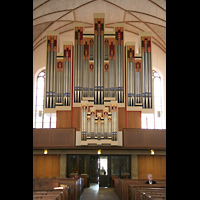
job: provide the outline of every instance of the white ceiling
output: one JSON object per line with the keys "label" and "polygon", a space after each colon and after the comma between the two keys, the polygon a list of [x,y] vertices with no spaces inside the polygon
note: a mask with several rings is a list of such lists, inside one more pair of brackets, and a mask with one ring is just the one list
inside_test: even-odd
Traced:
{"label": "white ceiling", "polygon": [[74,22],[80,22],[84,23],[85,29],[93,27],[93,13],[105,13],[105,31],[109,30],[114,27],[114,23],[123,22],[124,24],[125,31],[139,36],[139,33],[144,31],[151,32],[153,37],[152,42],[160,48],[166,53],[166,0],[97,0],[33,0],[33,51],[35,49],[46,41],[46,31],[57,31],[60,35],[69,31],[73,31],[74,27]]}

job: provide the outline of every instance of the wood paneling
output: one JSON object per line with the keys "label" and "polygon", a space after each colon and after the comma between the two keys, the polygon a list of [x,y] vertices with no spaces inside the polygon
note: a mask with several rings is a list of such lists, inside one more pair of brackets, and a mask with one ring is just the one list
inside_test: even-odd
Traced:
{"label": "wood paneling", "polygon": [[76,128],[76,131],[80,131],[81,127],[80,128],[81,124],[81,108],[79,107],[73,107],[73,127]]}
{"label": "wood paneling", "polygon": [[33,155],[33,177],[60,177],[60,156],[58,155]]}
{"label": "wood paneling", "polygon": [[[75,145],[75,128],[69,128],[61,129],[55,128],[57,129],[33,129],[33,148],[39,149],[37,148],[44,149],[54,148],[60,149],[58,148],[74,147]],[[43,133],[44,131],[44,135]]]}
{"label": "wood paneling", "polygon": [[152,174],[153,178],[153,180],[158,179],[166,179],[166,156],[164,155],[157,155],[147,156],[139,155],[138,158],[138,179],[147,179],[148,174]]}
{"label": "wood paneling", "polygon": [[51,143],[51,135],[49,130],[51,129],[33,129],[33,144],[36,143],[39,145],[47,145]]}
{"label": "wood paneling", "polygon": [[142,149],[166,149],[166,129],[148,129],[130,128],[127,128],[123,129],[123,135],[124,147],[132,147]]}
{"label": "wood paneling", "polygon": [[138,159],[138,178],[142,179],[146,179],[146,175],[145,177],[146,173],[146,156],[139,156]]}
{"label": "wood paneling", "polygon": [[141,128],[141,111],[127,111],[127,128]]}
{"label": "wood paneling", "polygon": [[56,129],[56,131],[53,131],[52,134],[52,140],[54,145],[57,146],[75,146],[75,135],[73,131],[70,130],[72,129]]}
{"label": "wood paneling", "polygon": [[57,118],[56,123],[56,128],[70,128],[71,126],[71,111],[57,111],[57,116],[56,114]]}
{"label": "wood paneling", "polygon": [[123,129],[124,127],[125,129],[125,108],[118,108],[118,131],[122,131]]}

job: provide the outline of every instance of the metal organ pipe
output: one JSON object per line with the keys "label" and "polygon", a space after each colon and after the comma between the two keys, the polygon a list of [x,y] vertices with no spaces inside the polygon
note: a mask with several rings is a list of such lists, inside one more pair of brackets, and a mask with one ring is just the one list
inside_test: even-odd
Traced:
{"label": "metal organ pipe", "polygon": [[147,46],[147,40],[145,37],[145,85],[146,99],[146,108],[148,108],[148,61]]}
{"label": "metal organ pipe", "polygon": [[67,100],[68,98],[67,102],[67,106],[70,106],[70,101],[71,97],[70,99],[71,95],[70,96],[71,92],[71,49],[69,50],[68,65],[68,81],[67,96]]}
{"label": "metal organ pipe", "polygon": [[80,103],[82,98],[82,70],[83,52],[83,27],[75,27],[75,51],[74,74],[74,90],[75,88],[74,97],[74,102],[76,103]]}
{"label": "metal organ pipe", "polygon": [[108,139],[111,139],[112,137],[112,114],[110,113],[108,113]]}
{"label": "metal organ pipe", "polygon": [[102,20],[99,22],[101,22],[100,27],[101,25],[100,38],[100,44],[101,42],[100,51],[100,69],[101,67],[100,74],[101,72],[100,76],[101,78],[100,83],[101,97],[100,104],[104,104],[104,56],[105,58],[104,51],[104,19],[100,19]]}
{"label": "metal organ pipe", "polygon": [[52,89],[53,77],[53,63],[54,65],[53,58],[53,37],[51,37],[51,52],[50,56],[51,60],[50,69],[50,87],[49,92],[50,104],[50,108],[52,108],[52,91],[53,87]]}
{"label": "metal organ pipe", "polygon": [[148,80],[149,81],[148,83],[149,89],[148,87],[149,93],[149,108],[152,108],[152,74],[151,59],[151,37],[147,37],[148,47],[148,54],[147,52],[148,56],[148,69],[149,73]]}
{"label": "metal organ pipe", "polygon": [[108,137],[108,112],[106,109],[104,112],[104,138],[107,139]]}
{"label": "metal organ pipe", "polygon": [[97,88],[98,94],[97,92],[98,96],[97,104],[100,104],[100,91],[101,93],[100,88],[101,81],[100,83],[101,79],[100,80],[101,76],[101,66],[100,51],[100,21],[98,21],[98,32],[97,41],[98,49],[97,47],[98,52],[97,63],[98,80],[98,84]]}
{"label": "metal organ pipe", "polygon": [[98,74],[97,63],[98,55],[97,57],[98,45],[97,39],[98,31],[98,27],[97,20],[95,17],[94,21],[95,26],[94,29],[95,27],[94,34],[94,91],[95,93],[94,98],[94,102],[96,105],[98,101],[97,100],[98,96],[97,92],[99,91],[97,90],[98,84]]}
{"label": "metal organ pipe", "polygon": [[101,139],[104,139],[104,119],[105,118],[101,117]]}
{"label": "metal organ pipe", "polygon": [[57,57],[57,36],[53,36],[54,40],[54,44],[53,47],[54,45],[53,54],[53,62],[54,60],[53,69],[53,89],[52,87],[53,92],[52,90],[53,103],[52,107],[55,108],[56,98],[55,91],[56,93],[55,89],[56,91],[56,72],[57,60],[56,55]]}
{"label": "metal organ pipe", "polygon": [[78,52],[77,56],[78,54],[77,62],[78,60],[78,65],[77,70],[78,68],[77,73],[77,94],[78,92],[77,97],[77,102],[79,102],[80,96],[80,30],[78,30]]}
{"label": "metal organ pipe", "polygon": [[142,86],[142,95],[143,99],[142,100],[143,108],[146,108],[146,100],[145,96],[146,98],[145,87],[145,50],[144,41],[144,37],[142,37],[142,42],[141,40],[142,46],[141,44],[142,48],[141,46],[142,51],[141,49],[142,53],[142,81],[143,79]]}
{"label": "metal organ pipe", "polygon": [[112,141],[117,141],[117,132],[118,128],[117,117],[117,105],[116,104],[112,104]]}
{"label": "metal organ pipe", "polygon": [[95,117],[95,125],[94,134],[94,138],[97,139],[98,137],[98,119],[99,118]]}
{"label": "metal organ pipe", "polygon": [[51,36],[47,36],[47,59],[46,63],[47,61],[46,68],[46,108],[49,108],[49,76],[50,64],[51,60],[50,58],[51,54],[50,50],[51,52],[51,45],[50,40],[51,42]]}
{"label": "metal organ pipe", "polygon": [[89,111],[87,114],[87,138],[91,138],[91,115]]}
{"label": "metal organ pipe", "polygon": [[99,114],[97,118],[98,118],[98,140],[102,139],[101,138],[101,116]]}
{"label": "metal organ pipe", "polygon": [[94,139],[95,125],[95,112],[93,109],[91,112],[91,139]]}
{"label": "metal organ pipe", "polygon": [[86,132],[87,134],[87,105],[84,104],[83,106],[82,104],[81,113],[82,111],[81,116],[81,132],[82,132],[81,136],[81,140],[86,141],[87,139]]}
{"label": "metal organ pipe", "polygon": [[116,39],[115,48],[115,53],[116,51],[115,60],[115,69],[116,79],[115,77],[116,81],[116,88],[115,86],[116,91],[115,96],[116,94],[115,98],[116,96],[116,101],[120,102],[118,100],[119,90],[119,86],[118,81],[119,73],[118,75],[119,71],[119,63],[118,59],[119,55],[118,46],[118,33],[116,30],[115,41]]}
{"label": "metal organ pipe", "polygon": [[74,53],[75,51],[74,56],[74,102],[77,102],[77,83],[78,85],[77,81],[78,65],[77,66],[78,59],[77,54],[78,56],[78,49],[77,51],[78,47],[78,27],[75,27],[75,38]]}

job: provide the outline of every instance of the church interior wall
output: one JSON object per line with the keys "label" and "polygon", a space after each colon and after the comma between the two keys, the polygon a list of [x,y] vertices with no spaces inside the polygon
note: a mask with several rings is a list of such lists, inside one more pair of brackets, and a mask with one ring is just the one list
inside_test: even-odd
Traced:
{"label": "church interior wall", "polygon": [[[130,173],[132,179],[147,179],[146,175],[150,173],[153,175],[154,179],[166,179],[166,151],[155,151],[156,155],[151,155],[149,150],[102,150],[102,155],[131,155],[131,169]],[[44,150],[33,150],[33,177],[58,177],[63,178],[67,176],[67,155],[79,155],[83,154],[88,155],[97,155],[97,150],[48,150],[48,154],[44,155]]]}

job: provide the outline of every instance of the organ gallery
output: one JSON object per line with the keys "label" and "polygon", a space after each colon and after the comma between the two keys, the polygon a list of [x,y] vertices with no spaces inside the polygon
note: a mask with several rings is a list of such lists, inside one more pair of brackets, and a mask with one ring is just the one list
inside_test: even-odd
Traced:
{"label": "organ gallery", "polygon": [[138,45],[133,41],[124,43],[124,27],[123,23],[115,23],[113,31],[105,32],[105,26],[106,16],[102,13],[94,13],[94,31],[84,31],[84,23],[74,23],[74,41],[67,41],[63,42],[62,53],[58,52],[58,32],[46,32],[46,72],[44,113],[56,113],[56,111],[72,111],[72,107],[80,107],[80,132],[82,145],[92,144],[96,141],[102,141],[105,143],[119,145],[118,138],[118,125],[119,117],[118,108],[124,108],[128,111],[140,111],[149,113],[153,113],[152,74],[152,56],[151,51],[152,41],[150,32],[142,32],[138,37]]}

